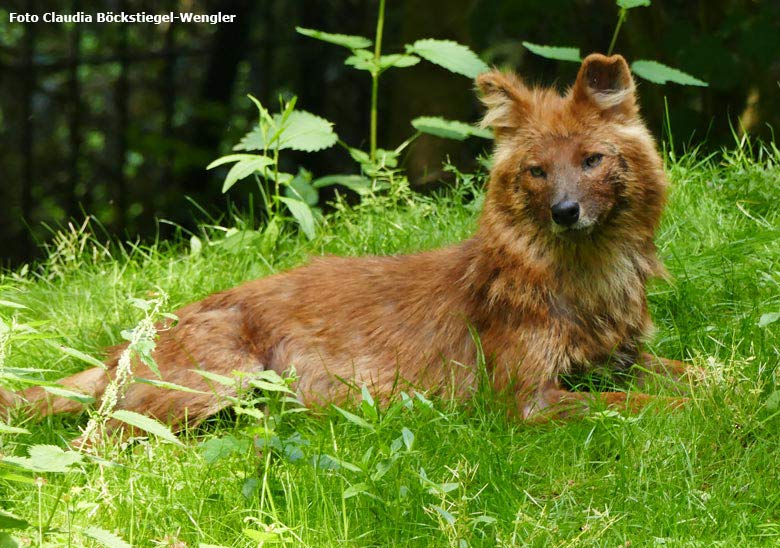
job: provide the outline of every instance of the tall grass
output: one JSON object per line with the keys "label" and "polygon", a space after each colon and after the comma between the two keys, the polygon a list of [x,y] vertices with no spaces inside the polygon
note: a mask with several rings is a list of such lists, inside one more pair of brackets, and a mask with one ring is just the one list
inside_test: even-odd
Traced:
{"label": "tall grass", "polygon": [[[669,164],[673,188],[658,240],[660,252],[673,278],[654,282],[650,289],[651,310],[658,329],[651,348],[660,355],[689,360],[708,371],[688,407],[676,414],[653,408],[633,418],[603,410],[579,421],[532,427],[507,419],[500,403],[484,392],[466,407],[412,393],[390,406],[378,406],[367,393],[343,412],[339,410],[274,415],[271,420],[224,414],[181,436],[183,447],[152,438],[110,448],[98,458],[86,456],[63,472],[31,473],[7,463],[0,464],[1,507],[29,524],[14,530],[0,513],[0,530],[23,542],[63,545],[253,546],[272,541],[294,546],[641,546],[657,544],[720,546],[774,544],[780,540],[780,395],[778,379],[780,321],[771,322],[771,314],[780,312],[780,153],[742,141],[735,149],[708,159],[691,153]],[[394,208],[340,208],[313,242],[286,232],[272,255],[235,240],[228,246],[221,228],[205,226],[192,244],[187,233],[172,242],[121,246],[101,244],[86,225],[62,233],[43,264],[1,275],[1,298],[26,306],[13,312],[16,324],[35,328],[35,336],[17,329],[6,348],[5,369],[45,368],[50,379],[84,368],[84,363],[60,351],[51,341],[97,356],[144,316],[128,300],[166,294],[171,309],[242,281],[297,265],[313,254],[401,253],[439,246],[465,238],[474,231],[480,194],[461,190],[429,198],[415,197]],[[29,430],[27,434],[0,431],[2,455],[26,455],[30,446],[50,444],[66,448],[86,419],[55,417],[36,423],[17,415],[9,424]]]}

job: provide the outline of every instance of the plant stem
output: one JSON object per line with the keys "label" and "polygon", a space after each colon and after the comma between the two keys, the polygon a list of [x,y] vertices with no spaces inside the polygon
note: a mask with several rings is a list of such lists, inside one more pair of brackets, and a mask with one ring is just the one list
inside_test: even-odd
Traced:
{"label": "plant stem", "polygon": [[279,214],[280,206],[279,169],[278,171],[279,149],[279,145],[277,140],[277,144],[274,150],[274,154],[273,158],[274,162],[274,193],[275,191],[274,200],[274,216],[277,216]]}
{"label": "plant stem", "polygon": [[373,162],[376,156],[377,142],[377,114],[378,92],[378,86],[380,74],[379,68],[379,60],[381,56],[381,46],[384,22],[385,4],[385,0],[380,0],[376,31],[374,56],[375,68],[371,71],[372,79],[371,112],[370,123],[370,160]]}
{"label": "plant stem", "polygon": [[42,507],[42,494],[43,478],[40,477],[36,479],[37,490],[38,492],[38,538],[39,546],[43,546],[43,521],[42,516],[43,512]]}
{"label": "plant stem", "polygon": [[618,35],[622,25],[627,15],[627,11],[625,8],[621,8],[619,13],[618,20],[617,24],[610,43],[607,54],[608,56],[612,55],[616,41]]}
{"label": "plant stem", "polygon": [[61,500],[63,494],[66,488],[65,483],[59,487],[59,488],[55,498],[55,502],[44,525],[43,529],[49,530],[58,506]]}

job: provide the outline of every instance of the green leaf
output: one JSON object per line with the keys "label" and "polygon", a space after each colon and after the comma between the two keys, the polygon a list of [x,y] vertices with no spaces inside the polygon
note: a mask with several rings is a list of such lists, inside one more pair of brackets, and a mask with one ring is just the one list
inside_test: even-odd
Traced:
{"label": "green leaf", "polygon": [[132,411],[119,409],[113,412],[110,417],[154,435],[164,440],[177,445],[184,445],[176,437],[169,428],[156,420],[141,414]]}
{"label": "green leaf", "polygon": [[0,300],[0,306],[2,306],[17,309],[28,309],[28,307],[24,305],[15,302],[4,300]]}
{"label": "green leaf", "polygon": [[138,377],[133,380],[139,383],[151,385],[160,388],[195,394],[210,394],[206,392],[170,382],[157,379],[152,379],[138,378]]}
{"label": "green leaf", "polygon": [[93,403],[96,399],[94,397],[84,394],[66,389],[56,386],[41,386],[43,390],[56,396],[76,401],[86,405]]}
{"label": "green leaf", "polygon": [[276,245],[276,243],[280,234],[280,227],[276,217],[272,217],[268,222],[262,234],[262,240],[260,250],[263,255],[268,255],[272,252]]}
{"label": "green leaf", "polygon": [[492,138],[492,133],[472,126],[463,122],[450,120],[439,117],[427,117],[418,117],[411,122],[414,128],[421,132],[433,135],[440,137],[462,141],[473,135],[488,138]]}
{"label": "green leaf", "polygon": [[570,47],[564,47],[540,45],[524,41],[522,45],[535,54],[545,58],[566,61],[577,62],[581,62],[580,52],[578,48]]}
{"label": "green leaf", "polygon": [[132,546],[114,533],[105,530],[94,526],[91,526],[84,529],[82,532],[85,536],[92,539],[109,548],[132,548]]}
{"label": "green leaf", "polygon": [[419,57],[409,54],[393,54],[380,56],[378,63],[371,51],[363,50],[358,50],[344,61],[346,65],[351,66],[359,70],[365,70],[371,72],[381,72],[391,68],[404,68],[416,65],[420,61]]}
{"label": "green leaf", "polygon": [[362,469],[356,465],[338,458],[331,455],[323,454],[317,461],[317,466],[326,469],[333,469],[335,464],[335,468],[343,468],[352,472],[357,473],[362,472]]}
{"label": "green leaf", "polygon": [[106,365],[100,360],[96,358],[78,350],[65,346],[59,345],[55,345],[58,350],[63,353],[67,355],[75,358],[89,365],[103,369],[106,369]]}
{"label": "green leaf", "polygon": [[215,160],[209,164],[205,169],[209,170],[219,166],[229,163],[254,159],[258,156],[254,154],[248,154],[244,153],[242,154],[232,154],[221,157]]}
{"label": "green leaf", "polygon": [[374,482],[378,482],[382,477],[384,477],[391,468],[395,461],[394,459],[383,459],[376,463],[375,470],[370,479]]}
{"label": "green leaf", "polygon": [[29,485],[35,485],[36,482],[34,478],[11,472],[0,470],[0,478],[4,481],[12,481],[22,483]]}
{"label": "green leaf", "polygon": [[249,538],[262,544],[267,543],[275,543],[280,542],[280,538],[278,533],[248,529],[244,529],[243,534]]}
{"label": "green leaf", "polygon": [[767,313],[762,315],[759,320],[758,326],[763,328],[764,327],[779,320],[780,318],[780,313],[774,312],[776,313]]}
{"label": "green leaf", "polygon": [[297,199],[285,197],[278,197],[288,208],[291,213],[298,223],[301,229],[310,241],[315,238],[315,220],[311,208],[304,202]]}
{"label": "green leaf", "polygon": [[780,405],[780,390],[775,390],[768,396],[764,403],[768,410],[772,411],[777,410]]}
{"label": "green leaf", "polygon": [[349,148],[348,150],[350,155],[353,160],[362,165],[370,164],[370,157],[369,153],[356,148]]}
{"label": "green leaf", "polygon": [[385,70],[389,68],[405,68],[416,65],[420,62],[420,58],[409,54],[390,54],[380,56],[379,65],[380,63],[380,70]]}
{"label": "green leaf", "polygon": [[284,186],[289,185],[294,178],[294,175],[290,173],[279,171],[271,171],[266,174],[268,179],[278,182],[280,185]]}
{"label": "green leaf", "polygon": [[336,144],[338,137],[333,130],[333,124],[325,119],[305,111],[293,111],[283,125],[283,130],[279,138],[280,148],[287,148],[307,152],[312,152],[326,149]]}
{"label": "green leaf", "polygon": [[344,490],[342,497],[346,499],[353,497],[368,490],[368,485],[362,482],[361,483],[357,483],[351,486]]}
{"label": "green leaf", "polygon": [[253,159],[242,160],[233,165],[226,177],[222,189],[222,193],[226,193],[237,181],[243,179],[264,168],[273,164],[273,160],[261,155],[252,155]]}
{"label": "green leaf", "polygon": [[190,255],[199,255],[202,250],[202,243],[201,239],[194,235],[190,239]]}
{"label": "green leaf", "polygon": [[405,446],[408,451],[412,448],[414,442],[415,436],[408,428],[404,427],[402,429],[402,438]]}
{"label": "green leaf", "polygon": [[470,133],[469,125],[461,122],[451,121],[438,117],[419,117],[411,121],[412,126],[419,131],[440,137],[456,140],[464,140],[469,137]]}
{"label": "green leaf", "polygon": [[451,513],[436,505],[431,506],[449,525],[453,525],[455,522],[455,517]]}
{"label": "green leaf", "polygon": [[414,396],[423,404],[432,409],[434,408],[433,402],[430,400],[423,394],[417,391],[414,391]]}
{"label": "green leaf", "polygon": [[332,123],[318,116],[302,110],[296,110],[289,113],[286,119],[280,114],[273,115],[273,124],[266,127],[257,126],[243,137],[234,149],[239,150],[289,149],[307,152],[313,152],[331,147],[337,142],[338,137],[332,128]]}
{"label": "green leaf", "polygon": [[30,432],[23,428],[10,426],[2,421],[0,421],[0,434],[29,434]]}
{"label": "green leaf", "polygon": [[399,153],[393,150],[387,150],[380,148],[376,148],[375,164],[390,168],[394,168],[398,166],[398,161]]}
{"label": "green leaf", "polygon": [[490,69],[470,48],[450,40],[421,39],[406,47],[408,53],[414,53],[427,60],[443,67],[452,72],[472,78]]}
{"label": "green leaf", "polygon": [[297,175],[289,181],[285,188],[285,193],[288,197],[300,199],[310,206],[316,205],[319,199],[319,195],[317,190],[311,183],[311,173],[301,168]]}
{"label": "green leaf", "polygon": [[69,450],[65,451],[56,446],[50,445],[33,445],[28,450],[29,457],[7,457],[2,461],[14,464],[31,471],[36,472],[53,472],[57,473],[73,471],[72,466],[80,463],[83,457],[80,453]]}
{"label": "green leaf", "polygon": [[349,49],[357,49],[370,47],[373,42],[369,39],[361,36],[355,35],[333,34],[318,30],[299,27],[296,27],[296,31],[301,34],[315,39],[342,46]]}
{"label": "green leaf", "polygon": [[363,49],[357,51],[345,59],[344,60],[344,64],[359,70],[366,70],[371,73],[379,71],[379,66],[374,59],[374,54],[367,50]]}
{"label": "green leaf", "polygon": [[234,377],[230,377],[204,370],[194,369],[189,370],[207,379],[222,385],[225,386],[236,386],[236,380]]}
{"label": "green leaf", "polygon": [[8,533],[4,532],[0,532],[0,548],[18,548],[18,544],[14,538]]}
{"label": "green leaf", "polygon": [[3,510],[0,510],[0,530],[17,529],[24,529],[29,527],[29,523],[23,519],[16,516]]}
{"label": "green leaf", "polygon": [[254,387],[266,392],[279,392],[292,394],[294,395],[296,393],[291,390],[284,384],[274,383],[258,379],[249,380],[249,384]]}
{"label": "green leaf", "polygon": [[255,407],[243,407],[236,405],[232,410],[238,415],[246,415],[252,417],[258,421],[262,421],[267,418],[264,412]]}
{"label": "green leaf", "polygon": [[360,175],[331,175],[315,179],[312,183],[313,188],[320,188],[333,185],[341,185],[361,195],[365,195],[371,192],[371,179]]}
{"label": "green leaf", "polygon": [[361,389],[362,402],[366,402],[368,406],[373,407],[375,406],[375,402],[366,385],[364,384]]}
{"label": "green leaf", "polygon": [[352,67],[358,70],[365,70],[370,72],[377,69],[377,65],[375,62],[373,53],[367,50],[359,50],[354,52],[354,54],[345,59],[344,64]]}
{"label": "green leaf", "polygon": [[375,402],[368,389],[364,384],[361,390],[362,394],[361,409],[363,416],[368,418],[374,421],[377,421],[379,417],[378,411],[376,407]]}
{"label": "green leaf", "polygon": [[151,310],[153,305],[153,301],[137,298],[132,297],[128,300],[132,305],[138,309],[143,311],[147,311],[147,312]]}
{"label": "green leaf", "polygon": [[[270,124],[261,126],[258,124],[242,137],[236,146],[233,147],[233,150],[263,150],[266,148],[271,148],[268,142],[273,136],[272,126]],[[274,117],[278,117],[278,114],[274,114]]]}
{"label": "green leaf", "polygon": [[401,448],[403,445],[403,441],[401,437],[398,437],[392,441],[390,447],[391,455],[394,455],[399,452]]}
{"label": "green leaf", "polygon": [[211,438],[200,444],[202,455],[207,464],[212,464],[226,457],[236,453],[245,453],[249,448],[249,440],[239,440],[231,435],[220,438]]}
{"label": "green leaf", "polygon": [[0,380],[4,380],[4,384],[11,383],[22,383],[28,385],[41,386],[45,385],[50,386],[54,385],[55,383],[20,375],[10,368],[2,368],[0,371]]}
{"label": "green leaf", "polygon": [[254,230],[242,230],[232,229],[227,232],[225,237],[221,240],[214,243],[213,245],[221,248],[233,254],[241,254],[247,249],[254,247],[262,238],[262,234]]}
{"label": "green leaf", "polygon": [[144,364],[159,378],[161,378],[161,374],[158,366],[152,355],[155,348],[156,344],[153,340],[146,339],[142,339],[137,341],[132,345],[132,349],[140,360]]}
{"label": "green leaf", "polygon": [[350,422],[362,428],[370,430],[374,430],[374,427],[368,422],[364,419],[337,406],[333,405],[336,410]]}
{"label": "green leaf", "polygon": [[275,384],[286,386],[285,379],[281,376],[275,371],[271,369],[267,369],[254,373],[249,374],[245,375],[251,379],[257,379],[266,381],[270,383]]}
{"label": "green leaf", "polygon": [[651,0],[616,0],[617,6],[626,9],[632,9],[638,7],[646,7],[651,5]]}
{"label": "green leaf", "polygon": [[683,72],[654,61],[644,60],[639,60],[631,63],[631,71],[642,78],[654,83],[663,84],[670,82],[683,85],[687,85],[707,87],[707,83]]}

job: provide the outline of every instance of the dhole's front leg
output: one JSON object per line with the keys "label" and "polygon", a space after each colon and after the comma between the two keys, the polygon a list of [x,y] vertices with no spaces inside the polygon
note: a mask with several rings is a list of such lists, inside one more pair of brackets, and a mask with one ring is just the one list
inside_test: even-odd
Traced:
{"label": "dhole's front leg", "polygon": [[641,353],[636,363],[630,370],[635,379],[636,386],[642,390],[655,390],[662,387],[676,394],[685,394],[690,392],[691,384],[704,378],[705,373],[703,369],[681,361],[668,359],[655,356],[649,353]]}
{"label": "dhole's front leg", "polygon": [[523,407],[522,412],[523,418],[531,422],[543,422],[553,419],[563,419],[586,415],[595,403],[598,406],[605,405],[621,412],[636,413],[652,402],[660,402],[666,409],[675,409],[683,406],[689,399],[684,397],[672,397],[652,395],[638,392],[574,392],[561,388],[557,380],[546,382]]}
{"label": "dhole's front leg", "polygon": [[[652,402],[661,402],[665,408],[674,409],[681,407],[687,402],[689,398],[678,396],[662,396],[652,395],[641,392],[575,392],[561,388],[557,379],[545,383],[536,390],[532,397],[524,401],[522,409],[523,418],[535,422],[558,418],[565,418],[585,414],[598,399],[604,405],[625,412],[636,413]],[[657,357],[647,353],[642,353],[632,371],[636,375],[638,387],[644,389],[658,379],[669,379],[677,393],[684,393],[689,386],[690,382],[699,379],[704,374],[701,370],[684,362]]]}

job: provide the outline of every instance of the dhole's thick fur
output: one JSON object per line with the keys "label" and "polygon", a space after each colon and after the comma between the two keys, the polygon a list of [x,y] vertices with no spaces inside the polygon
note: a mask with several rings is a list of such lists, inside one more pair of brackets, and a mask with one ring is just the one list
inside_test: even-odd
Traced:
{"label": "dhole's thick fur", "polygon": [[[476,79],[487,111],[482,124],[495,130],[494,163],[479,228],[474,237],[451,247],[403,257],[319,258],[305,266],[218,293],[176,311],[180,321],[173,329],[161,331],[154,356],[165,380],[204,391],[202,395],[162,389],[146,384],[132,384],[118,405],[182,427],[185,419],[194,424],[225,406],[230,388],[211,385],[191,370],[202,369],[228,375],[233,371],[285,370],[294,365],[298,374],[297,392],[304,403],[325,403],[342,399],[350,391],[345,379],[385,397],[406,384],[467,397],[477,385],[475,330],[484,349],[489,376],[496,390],[512,390],[518,416],[529,417],[562,402],[585,407],[590,396],[561,389],[559,375],[607,363],[623,368],[638,362],[651,369],[671,368],[681,374],[681,365],[646,358],[640,348],[651,327],[644,287],[649,277],[664,274],[652,240],[666,199],[667,181],[653,139],[638,114],[633,80],[623,57],[593,54],[584,60],[574,86],[563,96],[551,89],[529,89],[514,75],[493,71]],[[19,395],[5,393],[6,406],[26,401],[43,414],[77,410],[80,405],[33,388]],[[63,386],[100,397],[116,365],[118,350],[108,362],[108,374],[97,367],[60,381]],[[614,392],[601,395],[608,404],[632,408],[645,404],[649,396]],[[153,374],[139,364],[138,376],[153,378]]]}

